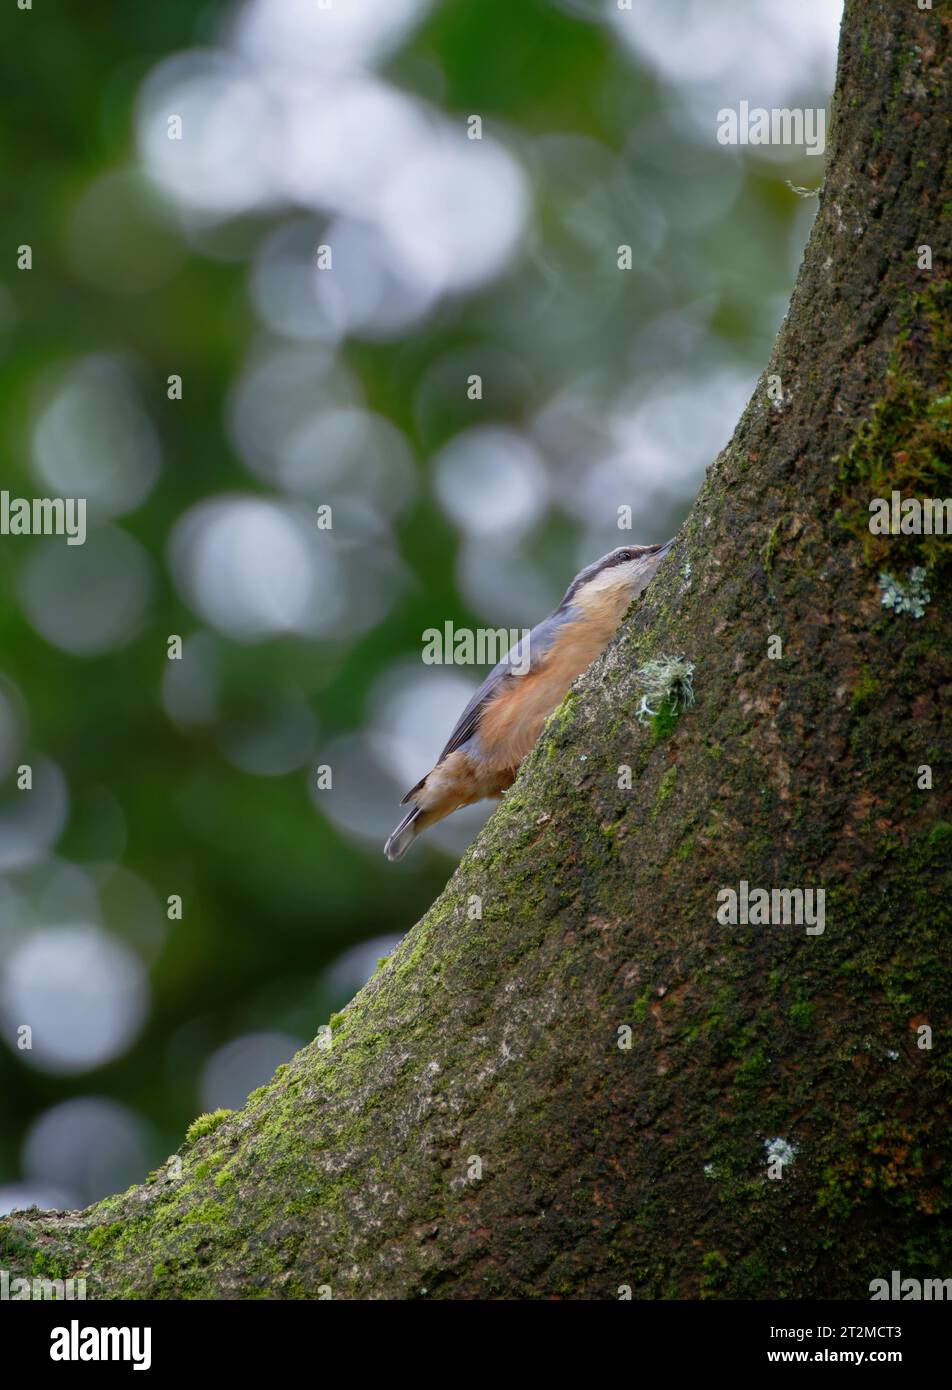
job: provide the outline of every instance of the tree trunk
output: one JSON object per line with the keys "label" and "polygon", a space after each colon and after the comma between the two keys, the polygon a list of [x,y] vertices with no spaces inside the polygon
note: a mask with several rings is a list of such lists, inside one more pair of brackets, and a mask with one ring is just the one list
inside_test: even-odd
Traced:
{"label": "tree trunk", "polygon": [[[826,183],[796,289],[771,362],[728,446],[712,465],[677,546],[615,642],[566,697],[507,797],[436,903],[332,1026],[332,1045],[310,1044],[239,1112],[194,1126],[180,1156],[143,1185],[79,1213],[21,1213],[0,1223],[0,1262],[14,1274],[86,1275],[89,1297],[617,1298],[624,1285],[638,1298],[867,1298],[874,1277],[952,1275],[952,1177],[948,1164],[952,958],[948,917],[949,745],[940,707],[950,694],[948,540],[929,536],[872,537],[868,528],[870,498],[948,496],[951,433],[948,373],[949,155],[949,21],[909,0],[846,0]],[[824,890],[824,926],[724,924],[723,893],[755,888]],[[694,663],[694,708],[663,703],[642,723],[640,667],[671,655]],[[909,593],[914,566],[928,566],[924,616],[883,606],[879,575],[887,570]],[[768,395],[769,374],[779,375],[782,401]]]}

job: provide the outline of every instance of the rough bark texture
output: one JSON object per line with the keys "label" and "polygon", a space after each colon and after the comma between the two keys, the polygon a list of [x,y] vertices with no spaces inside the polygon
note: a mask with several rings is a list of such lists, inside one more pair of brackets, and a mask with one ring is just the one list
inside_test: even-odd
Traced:
{"label": "rough bark texture", "polygon": [[[908,0],[847,0],[826,184],[791,308],[767,371],[782,377],[783,404],[768,399],[766,372],[729,446],[713,464],[676,550],[612,647],[567,696],[509,795],[431,910],[333,1025],[333,1048],[307,1047],[238,1113],[193,1127],[180,1166],[80,1214],[23,1213],[0,1224],[0,1264],[19,1274],[87,1274],[89,1297],[321,1297],[517,1297],[610,1298],[628,1284],[636,1297],[866,1297],[872,1277],[952,1275],[950,1101],[949,747],[940,717],[950,694],[948,541],[913,537],[874,541],[866,529],[868,499],[896,487],[923,497],[949,496],[949,20]],[[715,918],[719,887],[824,887],[826,932],[788,926],[721,926]],[[696,708],[639,724],[637,668],[664,653],[695,662]],[[928,562],[931,599],[921,619],[881,607],[878,574]],[[768,1178],[765,1144],[780,1137],[796,1151],[779,1180]],[[932,272],[917,268],[919,245],[933,247]],[[783,638],[782,659],[767,659],[769,635]],[[934,1028],[932,1050],[918,1047],[920,1024]],[[933,767],[933,789],[916,785],[923,764]],[[632,767],[632,790],[619,789],[619,766]]]}

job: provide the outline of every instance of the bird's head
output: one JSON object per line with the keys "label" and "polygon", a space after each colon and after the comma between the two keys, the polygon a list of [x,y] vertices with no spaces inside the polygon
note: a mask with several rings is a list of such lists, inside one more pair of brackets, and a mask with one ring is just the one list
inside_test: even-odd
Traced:
{"label": "bird's head", "polygon": [[659,567],[662,560],[674,543],[674,538],[664,543],[649,545],[628,545],[617,548],[585,568],[575,579],[566,594],[561,607],[571,605],[593,614],[613,610],[618,612],[619,617],[633,600],[643,593]]}

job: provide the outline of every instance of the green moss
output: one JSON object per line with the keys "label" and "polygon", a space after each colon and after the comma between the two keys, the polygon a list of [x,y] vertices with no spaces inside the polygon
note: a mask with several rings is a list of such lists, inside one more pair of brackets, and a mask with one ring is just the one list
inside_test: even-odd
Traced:
{"label": "green moss", "polygon": [[933,851],[952,850],[952,824],[942,821],[936,821],[925,836],[925,843],[928,850]]}
{"label": "green moss", "polygon": [[0,1227],[0,1261],[7,1266],[21,1266],[34,1258],[35,1245],[32,1241],[28,1241],[18,1236],[11,1230]]}
{"label": "green moss", "polygon": [[705,1299],[717,1297],[726,1282],[729,1268],[729,1262],[723,1253],[719,1250],[708,1251],[702,1258],[701,1267],[704,1272],[700,1282],[700,1298]]}
{"label": "green moss", "polygon": [[[950,289],[945,283],[914,298],[909,317],[917,322],[916,332],[907,329],[898,334],[880,398],[866,421],[861,423],[845,455],[838,458],[844,493],[838,506],[842,524],[862,542],[864,561],[871,567],[909,568],[919,564],[934,572],[952,564],[952,549],[943,535],[875,536],[869,530],[869,503],[874,497],[889,499],[894,489],[903,497],[944,498],[952,494],[952,378],[948,371]],[[926,364],[922,363],[922,324],[926,324],[929,340]],[[938,390],[926,384],[930,375],[940,382]]]}
{"label": "green moss", "polygon": [[765,571],[769,578],[772,573],[773,555],[779,543],[780,523],[776,523],[772,529],[761,551]]}
{"label": "green moss", "polygon": [[118,1222],[108,1225],[95,1227],[88,1233],[87,1238],[89,1245],[95,1250],[101,1250],[108,1244],[116,1240],[122,1233],[124,1229],[123,1223]]}
{"label": "green moss", "polygon": [[851,707],[854,711],[858,711],[875,697],[879,688],[878,683],[872,676],[868,665],[864,665],[852,692],[851,701]]}
{"label": "green moss", "polygon": [[211,1112],[205,1113],[197,1117],[189,1126],[186,1132],[185,1141],[186,1145],[193,1145],[200,1139],[212,1133],[234,1112],[224,1108]]}
{"label": "green moss", "polygon": [[76,1276],[76,1270],[68,1261],[57,1257],[45,1251],[38,1251],[35,1255],[30,1273],[31,1277],[42,1277],[53,1280],[65,1280]]}
{"label": "green moss", "polygon": [[219,1225],[225,1222],[229,1214],[229,1208],[219,1202],[211,1201],[206,1201],[197,1204],[188,1209],[182,1216],[182,1225],[199,1224]]}
{"label": "green moss", "polygon": [[662,806],[672,793],[677,777],[677,764],[672,764],[663,774],[660,780],[655,804],[656,808]]}
{"label": "green moss", "polygon": [[647,985],[632,1005],[631,1010],[632,1015],[636,1022],[642,1023],[647,1019],[650,1003],[653,996],[653,992],[651,987]]}
{"label": "green moss", "polygon": [[681,711],[677,704],[666,699],[661,702],[651,719],[652,742],[656,744],[670,737],[677,726]]}
{"label": "green moss", "polygon": [[550,716],[545,727],[545,733],[551,736],[545,740],[546,758],[551,759],[556,755],[575,716],[579,701],[578,693],[571,689]]}
{"label": "green moss", "polygon": [[766,1080],[769,1070],[769,1059],[763,1046],[756,1046],[742,1060],[736,1071],[734,1080],[737,1086],[759,1086]]}
{"label": "green moss", "polygon": [[220,1151],[196,1164],[191,1174],[193,1180],[197,1182],[209,1174],[212,1170],[223,1162],[225,1155]]}
{"label": "green moss", "polygon": [[815,1004],[808,1001],[797,1001],[790,1006],[789,1013],[790,1022],[796,1029],[808,1030],[813,1023],[815,1012]]}
{"label": "green moss", "polygon": [[900,1119],[890,1118],[865,1125],[852,1135],[846,1149],[824,1167],[822,1181],[817,1195],[818,1205],[841,1219],[850,1215],[854,1208],[876,1196],[889,1205],[931,1217],[942,1215],[952,1210],[952,1193],[947,1173],[933,1171],[928,1152],[918,1140],[916,1131]]}

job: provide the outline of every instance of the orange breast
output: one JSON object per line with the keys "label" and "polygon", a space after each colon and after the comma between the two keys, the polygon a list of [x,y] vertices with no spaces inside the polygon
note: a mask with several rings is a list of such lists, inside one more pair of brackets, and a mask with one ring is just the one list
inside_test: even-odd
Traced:
{"label": "orange breast", "polygon": [[541,664],[526,675],[514,678],[485,710],[479,724],[480,758],[493,768],[517,767],[537,741],[544,722],[561,701],[573,681],[604,649],[615,630],[615,623],[583,619],[566,625]]}

